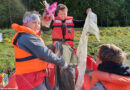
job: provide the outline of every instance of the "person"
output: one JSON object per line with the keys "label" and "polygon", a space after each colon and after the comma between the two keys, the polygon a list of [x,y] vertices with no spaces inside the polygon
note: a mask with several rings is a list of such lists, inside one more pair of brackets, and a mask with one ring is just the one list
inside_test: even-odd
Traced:
{"label": "person", "polygon": [[[62,4],[59,4],[57,7],[56,13],[57,15],[55,18],[51,23],[50,28],[51,28],[53,29],[52,33],[52,37],[53,45],[54,45],[56,41],[63,41],[71,47],[73,48],[74,44],[74,27],[83,27],[85,21],[83,20],[74,20],[72,16],[68,16],[67,13],[68,13],[68,9],[66,5]],[[50,29],[46,27],[45,27],[45,23],[43,21],[42,25],[45,31],[45,28],[48,29]],[[43,18],[45,17],[44,15]],[[50,19],[52,19],[51,17]]]}
{"label": "person", "polygon": [[16,76],[16,80],[18,87],[18,89],[23,90],[51,90],[51,89],[47,80],[46,75],[47,74],[46,71],[48,63],[52,63],[56,65],[58,65],[63,68],[67,66],[64,61],[62,57],[58,56],[55,54],[45,46],[44,40],[42,40],[38,34],[38,33],[40,30],[40,20],[39,15],[33,12],[28,12],[27,14],[26,12],[23,18],[23,25],[13,24],[12,23],[12,28],[18,32],[13,36],[12,43],[14,47],[14,51],[16,62],[15,60]]}
{"label": "person", "polygon": [[[57,7],[56,14],[57,14],[54,20],[51,22],[50,27],[51,28],[47,28],[48,26],[47,24],[46,26],[45,20],[43,20],[42,24],[43,28],[42,26],[43,30],[47,29],[45,30],[52,28],[53,29],[52,32],[52,37],[53,45],[55,45],[56,41],[62,41],[69,45],[72,49],[74,45],[74,28],[79,27],[83,27],[83,26],[85,22],[85,20],[74,20],[72,16],[68,16],[67,13],[68,13],[68,9],[66,5],[62,4],[59,4]],[[52,82],[53,79],[54,81],[54,71],[53,73],[54,69],[53,67],[55,66],[49,65],[50,66],[51,66],[50,72],[52,71],[51,75],[53,75],[50,78],[51,86],[54,87],[54,83],[55,81]],[[90,15],[88,16],[95,15],[94,13],[93,15],[91,8],[90,8],[86,10],[86,14]],[[74,72],[72,73],[76,74],[77,71],[78,73],[77,69],[72,71]],[[74,75],[75,81],[76,83],[76,79],[78,75]],[[43,19],[44,19],[45,15],[44,17],[45,14],[43,14]],[[76,53],[76,49],[74,49],[75,54]],[[50,21],[47,22],[50,22],[51,20],[53,18],[50,18]],[[93,61],[90,61],[90,63],[92,62],[93,64]],[[94,65],[95,66],[96,66],[95,62]],[[96,20],[97,22],[97,19]]]}
{"label": "person", "polygon": [[[53,19],[52,21],[53,17],[54,16],[50,15],[52,17],[48,18],[51,20],[47,21],[46,21],[45,17],[46,17],[44,13],[46,12],[43,13],[42,28],[42,29],[48,31],[46,30],[50,30],[50,28],[53,29],[52,32],[52,44],[55,45],[57,41],[66,42],[64,43],[68,44],[72,49],[74,45],[74,27],[83,27],[85,20],[74,20],[72,16],[68,16],[68,14],[67,16],[68,10],[67,6],[63,4],[59,4],[57,7],[56,14],[57,14],[55,18],[54,17],[54,21]],[[48,68],[50,68],[50,75],[49,79],[52,87],[54,88],[55,86],[55,79],[54,79],[55,77],[54,72],[55,70],[55,66],[51,64],[49,64]],[[74,52],[76,52],[76,49],[74,49]],[[49,25],[51,26],[48,26]]]}
{"label": "person", "polygon": [[91,73],[91,90],[130,90],[130,69],[127,65],[123,64],[123,63],[126,58],[126,53],[123,52],[120,48],[113,44],[104,44],[100,46],[99,45],[99,49],[97,54],[96,61],[98,65],[98,70]]}

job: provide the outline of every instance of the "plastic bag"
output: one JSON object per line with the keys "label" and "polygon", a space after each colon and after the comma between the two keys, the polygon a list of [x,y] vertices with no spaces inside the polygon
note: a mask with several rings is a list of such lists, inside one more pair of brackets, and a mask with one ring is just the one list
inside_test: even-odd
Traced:
{"label": "plastic bag", "polygon": [[84,82],[84,76],[86,68],[86,64],[87,60],[86,62],[87,52],[88,39],[88,35],[91,34],[97,35],[96,36],[96,37],[99,42],[100,38],[99,40],[100,36],[99,35],[99,30],[97,24],[97,18],[96,14],[92,13],[94,12],[89,12],[86,18],[85,22],[81,36],[79,44],[77,49],[77,53],[76,53],[79,58],[79,63],[77,68],[78,70],[78,76],[77,81],[75,86],[75,90],[82,90],[83,80]]}
{"label": "plastic bag", "polygon": [[[42,26],[49,27],[51,23],[51,22],[54,17],[57,6],[57,2],[55,2],[51,5],[49,5],[46,1],[46,0],[44,2],[45,6],[45,10],[43,14]],[[51,20],[50,18],[51,18],[52,18]],[[52,14],[52,17],[51,16]]]}

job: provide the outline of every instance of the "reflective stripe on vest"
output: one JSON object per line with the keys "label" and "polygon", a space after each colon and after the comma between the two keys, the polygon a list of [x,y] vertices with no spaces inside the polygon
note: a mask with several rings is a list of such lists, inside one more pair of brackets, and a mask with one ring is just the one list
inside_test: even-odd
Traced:
{"label": "reflective stripe on vest", "polygon": [[65,25],[61,24],[63,25],[53,25],[53,29],[55,27],[63,27],[74,28],[74,26],[72,25]]}
{"label": "reflective stripe on vest", "polygon": [[75,41],[72,39],[53,39],[53,41]]}

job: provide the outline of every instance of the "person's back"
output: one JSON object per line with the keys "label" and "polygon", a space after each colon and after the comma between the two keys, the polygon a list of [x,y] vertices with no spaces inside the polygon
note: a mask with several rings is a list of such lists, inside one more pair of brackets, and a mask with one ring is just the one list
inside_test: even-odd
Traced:
{"label": "person's back", "polygon": [[124,59],[126,58],[126,54],[119,48],[116,46],[112,44],[104,44],[99,47],[98,54],[96,59],[98,66],[98,70],[91,73],[92,80],[91,81],[91,90],[130,90],[130,69],[127,65],[123,64]]}

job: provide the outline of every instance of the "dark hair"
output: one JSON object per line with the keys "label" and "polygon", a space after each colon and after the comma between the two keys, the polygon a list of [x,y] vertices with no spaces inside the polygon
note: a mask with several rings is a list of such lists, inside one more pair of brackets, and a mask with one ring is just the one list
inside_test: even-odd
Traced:
{"label": "dark hair", "polygon": [[113,44],[104,44],[100,46],[99,45],[98,56],[99,58],[102,62],[107,61],[111,61],[118,64],[122,64],[123,62],[126,58],[126,53],[125,53],[118,47]]}
{"label": "dark hair", "polygon": [[59,10],[66,10],[67,13],[68,11],[68,10],[67,6],[63,4],[59,4],[57,7],[56,14],[58,14]]}

